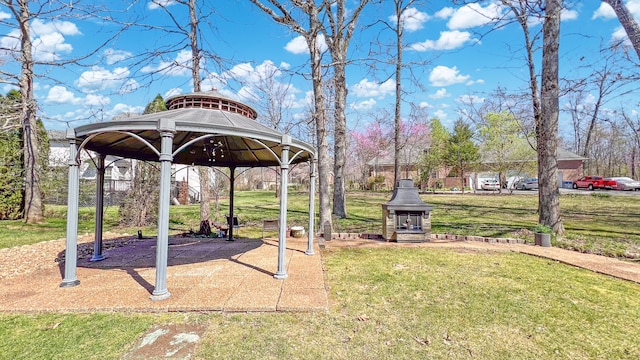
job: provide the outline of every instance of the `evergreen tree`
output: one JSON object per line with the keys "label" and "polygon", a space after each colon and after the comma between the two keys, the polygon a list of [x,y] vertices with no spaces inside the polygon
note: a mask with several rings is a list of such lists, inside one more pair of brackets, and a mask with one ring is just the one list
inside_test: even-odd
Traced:
{"label": "evergreen tree", "polygon": [[464,176],[466,171],[473,168],[476,165],[480,158],[479,147],[472,141],[474,134],[470,126],[460,119],[455,122],[452,135],[447,142],[445,161],[446,165],[451,167],[454,172],[460,177],[462,191],[464,194]]}

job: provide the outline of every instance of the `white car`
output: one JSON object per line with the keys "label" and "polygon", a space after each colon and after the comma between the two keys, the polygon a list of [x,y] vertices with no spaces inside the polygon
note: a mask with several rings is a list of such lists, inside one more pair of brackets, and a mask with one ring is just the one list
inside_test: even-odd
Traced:
{"label": "white car", "polygon": [[613,177],[611,178],[607,178],[605,183],[607,188],[617,190],[623,190],[640,191],[640,182],[628,177]]}
{"label": "white car", "polygon": [[486,190],[499,190],[500,188],[500,184],[498,180],[494,179],[483,179],[481,182],[481,189]]}

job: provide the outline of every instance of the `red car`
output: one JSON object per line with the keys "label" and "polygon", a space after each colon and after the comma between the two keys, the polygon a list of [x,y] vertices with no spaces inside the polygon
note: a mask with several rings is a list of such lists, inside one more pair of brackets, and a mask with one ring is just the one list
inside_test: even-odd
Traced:
{"label": "red car", "polygon": [[587,188],[588,190],[601,189],[605,189],[605,181],[603,177],[599,176],[585,176],[573,182],[573,189],[583,188]]}

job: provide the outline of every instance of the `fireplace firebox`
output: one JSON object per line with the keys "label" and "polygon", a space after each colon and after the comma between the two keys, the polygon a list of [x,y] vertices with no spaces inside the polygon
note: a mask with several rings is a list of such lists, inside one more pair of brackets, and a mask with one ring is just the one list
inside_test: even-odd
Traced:
{"label": "fireplace firebox", "polygon": [[382,205],[383,227],[383,236],[387,241],[406,242],[429,242],[431,233],[431,223],[430,214],[432,207],[422,201],[411,179],[401,179],[397,183],[390,201]]}

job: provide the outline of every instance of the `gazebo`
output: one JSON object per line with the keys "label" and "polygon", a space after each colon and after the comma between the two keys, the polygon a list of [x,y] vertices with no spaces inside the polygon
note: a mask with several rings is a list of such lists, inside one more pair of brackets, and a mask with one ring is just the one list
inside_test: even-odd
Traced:
{"label": "gazebo", "polygon": [[[288,175],[290,165],[303,162],[309,162],[310,177],[308,235],[307,255],[313,255],[315,173],[316,157],[313,146],[267,127],[256,121],[257,113],[254,109],[235,100],[226,97],[214,90],[210,92],[200,92],[175,96],[166,99],[168,111],[129,117],[125,119],[89,124],[66,130],[70,152],[69,159],[67,228],[64,277],[59,287],[73,287],[81,283],[77,277],[77,254],[80,150],[86,149],[97,153],[96,210],[95,236],[93,261],[103,260],[102,248],[104,160],[107,155],[160,163],[160,196],[159,200],[155,287],[151,296],[151,300],[161,300],[171,297],[166,285],[167,269],[170,193],[172,164],[226,167],[230,169],[230,203],[229,216],[233,219],[233,193],[236,168],[279,166],[281,171],[279,230],[278,237],[278,266],[274,278],[287,279],[285,264],[286,244]],[[233,226],[229,226],[228,233],[229,240],[233,239]]]}

